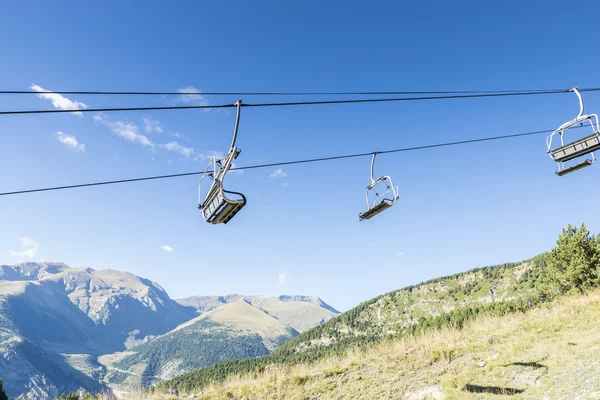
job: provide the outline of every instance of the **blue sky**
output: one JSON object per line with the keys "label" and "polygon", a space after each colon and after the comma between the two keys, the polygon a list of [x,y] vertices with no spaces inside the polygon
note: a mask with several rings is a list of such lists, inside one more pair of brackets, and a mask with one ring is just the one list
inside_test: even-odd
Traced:
{"label": "blue sky", "polygon": [[[196,207],[198,177],[194,177],[0,198],[0,264],[28,260],[63,261],[71,266],[126,270],[159,282],[174,298],[198,294],[314,294],[343,310],[379,294],[427,279],[476,267],[524,259],[551,248],[563,225],[585,221],[592,230],[600,233],[600,218],[593,207],[599,194],[596,165],[560,179],[554,175],[555,166],[545,153],[545,135],[526,138],[378,156],[375,174],[389,174],[400,187],[400,199],[395,207],[371,220],[358,222],[358,214],[364,210],[364,190],[369,181],[369,158],[246,171],[228,176],[229,189],[245,193],[249,204],[227,226],[206,225]],[[347,2],[228,2],[227,7],[208,2],[129,2],[107,1],[91,5],[68,3],[6,4],[0,17],[2,43],[1,90],[26,90],[33,84],[48,90],[123,90],[274,91],[485,90],[590,87],[599,86],[597,49],[599,4],[595,2],[505,2],[493,5],[476,1],[378,2],[377,6]],[[1,191],[201,170],[205,168],[208,154],[228,151],[235,116],[233,111],[174,111],[3,116],[0,126]],[[243,109],[238,145],[242,150],[239,166],[393,148],[554,128],[578,114],[576,96],[567,94],[551,96],[254,109]],[[65,96],[90,107],[166,105],[181,103],[183,98]],[[51,100],[25,95],[0,97],[0,109],[53,109]],[[237,96],[207,96],[186,100],[209,104],[234,103]],[[585,93],[586,112],[600,112],[600,93]],[[244,102],[265,102],[272,98],[245,96]]]}

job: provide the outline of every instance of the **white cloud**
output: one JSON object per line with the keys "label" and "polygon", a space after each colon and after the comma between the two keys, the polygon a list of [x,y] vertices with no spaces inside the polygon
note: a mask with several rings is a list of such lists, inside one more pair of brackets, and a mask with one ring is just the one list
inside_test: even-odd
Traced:
{"label": "white cloud", "polygon": [[399,257],[405,254],[405,252],[401,251],[397,251],[396,254],[397,252],[397,256],[399,256]]}
{"label": "white cloud", "polygon": [[79,143],[75,136],[65,134],[62,132],[58,131],[57,134],[57,140],[59,141],[68,147],[75,150],[79,152],[84,152],[85,150],[85,144]]}
{"label": "white cloud", "polygon": [[278,169],[274,171],[269,175],[269,179],[271,180],[279,178],[283,178],[287,176],[287,173],[281,168]]}
{"label": "white cloud", "polygon": [[286,272],[280,272],[277,276],[277,285],[280,286],[281,286],[287,283],[288,281],[288,277]]}
{"label": "white cloud", "polygon": [[202,152],[198,153],[194,159],[194,160],[207,161],[211,161],[214,156],[218,159],[219,159],[224,157],[223,153],[215,150],[209,150],[211,151]]}
{"label": "white cloud", "polygon": [[196,87],[188,86],[177,90],[180,93],[182,93],[178,100],[181,103],[197,105],[208,105],[208,101],[206,99]]}
{"label": "white cloud", "polygon": [[164,250],[166,252],[171,253],[173,251],[172,247],[171,247],[167,245],[162,245],[164,246],[160,246],[160,249]]}
{"label": "white cloud", "polygon": [[169,135],[176,138],[181,139],[189,140],[189,136],[182,134],[178,132],[169,132],[168,135]]}
{"label": "white cloud", "polygon": [[154,148],[155,144],[151,141],[144,135],[139,133],[137,125],[130,122],[119,121],[113,122],[108,119],[103,117],[99,115],[95,115],[94,120],[103,124],[108,127],[115,134],[130,142],[134,143],[138,143],[146,147]]}
{"label": "white cloud", "polygon": [[25,257],[32,258],[36,256],[39,250],[39,246],[37,242],[31,238],[27,237],[24,237],[20,239],[22,251],[18,251],[10,250],[9,253],[11,256],[18,257]]}
{"label": "white cloud", "polygon": [[193,148],[185,147],[180,145],[175,141],[169,141],[171,142],[165,144],[161,144],[160,146],[168,151],[177,152],[188,158],[194,153],[194,149]]}
{"label": "white cloud", "polygon": [[144,118],[143,121],[144,125],[144,129],[146,133],[162,133],[163,129],[160,125],[160,121],[151,119],[152,118]]}
{"label": "white cloud", "polygon": [[[59,94],[53,93],[39,93],[37,96],[42,99],[50,100],[55,108],[66,110],[74,110],[85,109],[89,107],[85,104],[78,101],[73,101]],[[39,92],[47,92],[49,91],[35,84],[33,84],[29,87],[34,91]],[[82,112],[73,112],[74,115],[82,116]]]}

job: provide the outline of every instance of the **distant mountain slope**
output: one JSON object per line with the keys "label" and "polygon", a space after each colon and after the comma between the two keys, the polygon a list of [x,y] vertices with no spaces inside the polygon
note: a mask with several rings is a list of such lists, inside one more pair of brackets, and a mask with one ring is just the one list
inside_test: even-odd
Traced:
{"label": "distant mountain slope", "polygon": [[60,354],[48,351],[15,334],[5,331],[0,334],[0,375],[7,393],[12,396],[20,396],[17,398],[40,399],[50,399],[55,397],[65,390],[74,390],[82,387],[92,391],[100,391],[104,388],[103,384],[73,368]]}
{"label": "distant mountain slope", "polygon": [[194,297],[195,306],[176,302],[156,283],[129,273],[115,270],[96,270],[89,268],[72,268],[62,263],[42,262],[0,266],[0,376],[9,395],[21,399],[47,400],[63,392],[82,388],[95,391],[106,388],[106,384],[115,389],[139,387],[223,360],[262,356],[267,354],[298,333],[335,316],[335,310],[316,297],[304,296],[282,296],[278,298],[265,296],[230,296]]}
{"label": "distant mountain slope", "polygon": [[73,359],[72,354],[85,354],[98,355],[124,349],[126,341],[163,333],[194,316],[196,312],[171,300],[163,289],[155,283],[128,273],[108,270],[78,269],[71,268],[61,263],[24,263],[11,266],[7,265],[0,266],[0,374],[9,395],[42,399],[49,398],[64,390],[76,389],[80,387],[95,389],[103,387],[96,379],[84,373],[70,364]]}
{"label": "distant mountain slope", "polygon": [[0,266],[3,275],[11,280],[0,280],[0,299],[5,305],[3,315],[25,337],[46,347],[53,347],[60,351],[75,350],[100,354],[112,349],[120,350],[129,336],[142,337],[164,333],[194,316],[193,310],[182,306],[169,298],[165,291],[157,284],[129,273],[111,270],[96,271],[90,268],[74,269],[60,263],[27,263],[13,266]]}
{"label": "distant mountain slope", "polygon": [[203,320],[209,320],[233,331],[245,332],[249,332],[257,334],[261,337],[266,347],[271,351],[276,348],[289,338],[298,335],[298,332],[293,328],[251,304],[248,300],[240,299],[236,301],[219,308],[206,313],[177,327],[174,331],[181,330],[190,327]]}
{"label": "distant mountain slope", "polygon": [[300,332],[302,332],[328,320],[339,314],[339,312],[327,304],[317,296],[247,296],[235,294],[231,294],[226,296],[193,296],[188,298],[177,300],[180,304],[194,308],[200,313],[207,312],[222,306],[239,300],[244,299],[250,304],[261,309],[270,315],[278,319],[285,324],[290,326]]}
{"label": "distant mountain slope", "polygon": [[270,364],[295,364],[308,361],[314,361],[333,355],[343,355],[348,348],[360,347],[382,341],[387,338],[398,337],[408,334],[421,327],[425,327],[437,317],[441,318],[452,313],[459,315],[463,312],[469,314],[480,307],[506,304],[516,301],[535,292],[539,269],[535,265],[541,258],[537,257],[529,261],[475,269],[454,275],[435,279],[416,285],[397,290],[374,298],[291,339],[269,355],[260,359],[224,362],[180,376],[159,386],[159,388],[173,387],[185,390],[225,379],[229,376],[259,369],[263,369]]}
{"label": "distant mountain slope", "polygon": [[149,342],[136,347],[122,356],[117,354],[112,359],[102,358],[108,370],[113,371],[106,376],[106,382],[117,390],[122,391],[139,386],[147,386],[162,380],[171,378],[184,372],[204,367],[219,361],[257,357],[265,355],[292,337],[298,335],[297,331],[250,304],[243,298],[215,309],[179,326],[171,332],[155,338]]}
{"label": "distant mountain slope", "polygon": [[[241,296],[207,297],[197,296],[195,307],[173,301],[159,284],[132,274],[115,270],[96,270],[89,268],[72,268],[62,263],[36,262],[13,265],[0,265],[0,377],[9,396],[45,400],[64,392],[81,388],[97,391],[109,385],[118,390],[122,387],[140,387],[217,361],[265,355],[299,332],[295,328],[303,330],[330,319],[336,313],[317,297],[299,296],[283,296],[279,298],[250,295],[259,306],[255,306]],[[218,305],[220,309],[198,316],[199,312],[213,309]],[[178,331],[165,335],[179,326]]]}

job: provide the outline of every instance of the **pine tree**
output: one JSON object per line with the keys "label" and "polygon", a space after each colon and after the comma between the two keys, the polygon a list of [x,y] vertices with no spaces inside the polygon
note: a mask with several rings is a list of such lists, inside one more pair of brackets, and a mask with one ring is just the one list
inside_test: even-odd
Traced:
{"label": "pine tree", "polygon": [[8,397],[3,387],[3,383],[1,379],[0,380],[0,400],[8,400]]}
{"label": "pine tree", "polygon": [[570,225],[564,229],[558,239],[557,244],[548,255],[545,261],[545,266],[543,270],[543,293],[547,296],[553,297],[560,294],[581,293],[599,284],[600,260],[600,241],[592,235],[583,223],[580,228]]}

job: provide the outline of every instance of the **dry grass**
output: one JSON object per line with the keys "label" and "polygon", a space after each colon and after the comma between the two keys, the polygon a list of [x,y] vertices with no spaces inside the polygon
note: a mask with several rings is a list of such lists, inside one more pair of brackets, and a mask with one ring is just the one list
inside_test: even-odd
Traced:
{"label": "dry grass", "polygon": [[[447,329],[386,343],[364,350],[352,350],[342,357],[332,357],[311,365],[303,364],[285,368],[272,368],[258,375],[236,376],[221,384],[208,387],[192,396],[197,399],[385,399],[510,399],[520,398],[542,399],[546,395],[550,399],[600,399],[600,290],[591,294],[563,299],[554,304],[523,313],[497,317],[485,317],[475,320],[460,331]],[[169,395],[154,395],[153,399],[169,399]]]}

